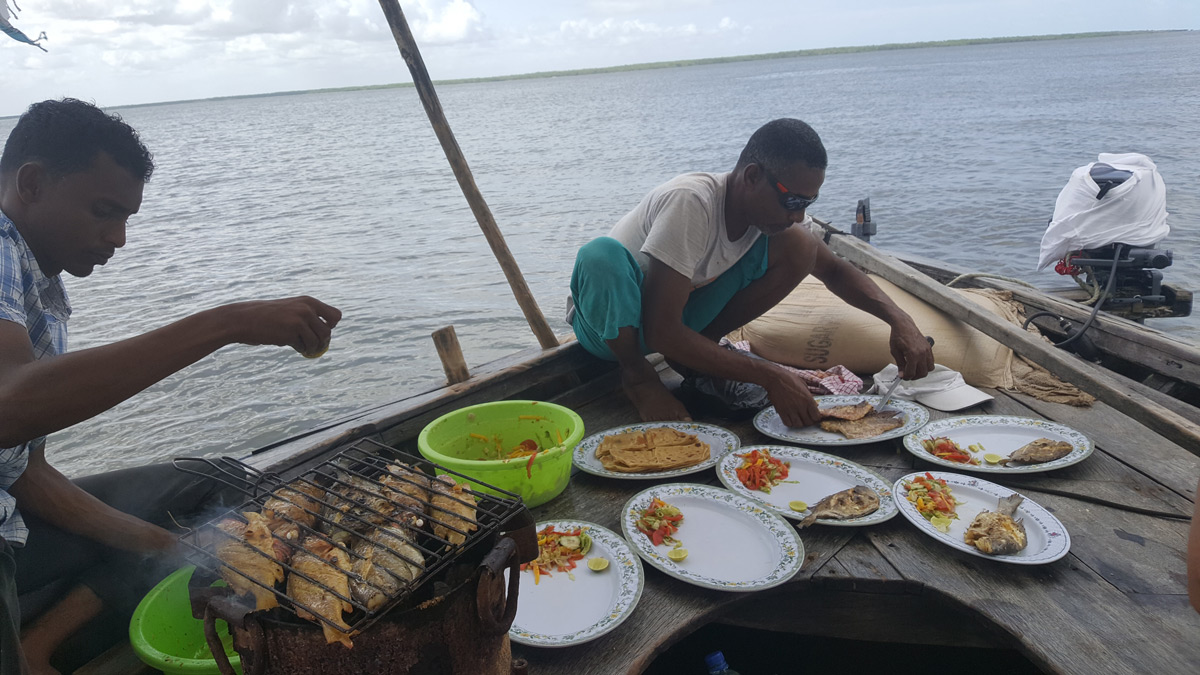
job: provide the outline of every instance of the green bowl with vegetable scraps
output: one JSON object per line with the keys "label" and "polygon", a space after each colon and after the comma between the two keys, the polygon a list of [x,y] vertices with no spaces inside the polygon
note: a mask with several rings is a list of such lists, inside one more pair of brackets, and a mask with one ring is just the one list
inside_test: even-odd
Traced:
{"label": "green bowl with vegetable scraps", "polygon": [[[424,428],[418,438],[419,452],[428,460],[481,482],[518,494],[529,508],[538,506],[561,494],[569,482],[573,451],[584,435],[584,425],[580,416],[570,409],[552,403],[524,400],[510,400],[480,404],[463,408],[439,417]],[[472,482],[471,489],[492,493],[493,491]]]}

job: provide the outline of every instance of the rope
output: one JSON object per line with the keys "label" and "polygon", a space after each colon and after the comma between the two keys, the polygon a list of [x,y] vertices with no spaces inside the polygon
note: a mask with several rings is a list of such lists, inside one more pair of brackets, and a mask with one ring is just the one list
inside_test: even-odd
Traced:
{"label": "rope", "polygon": [[1089,495],[1062,490],[1006,481],[1009,487],[1027,491],[1031,490],[1075,499],[1116,509],[1149,516],[1184,521],[1191,520],[1191,516],[1173,512],[1169,512],[1143,508],[1103,499]]}
{"label": "rope", "polygon": [[951,287],[961,281],[976,278],[990,278],[997,279],[1035,289],[1038,287],[1030,283],[1014,278],[996,274],[984,273],[966,273],[958,276],[944,285]]}

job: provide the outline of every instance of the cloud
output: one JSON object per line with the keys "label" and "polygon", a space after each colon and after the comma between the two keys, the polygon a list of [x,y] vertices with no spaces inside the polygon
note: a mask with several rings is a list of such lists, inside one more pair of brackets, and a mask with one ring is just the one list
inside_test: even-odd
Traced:
{"label": "cloud", "polygon": [[442,44],[461,42],[484,37],[483,18],[480,12],[467,0],[415,0],[406,11],[406,17],[414,34],[419,43]]}
{"label": "cloud", "polygon": [[713,6],[712,0],[590,0],[585,4],[588,9],[600,14],[642,14],[661,11],[670,12]]}

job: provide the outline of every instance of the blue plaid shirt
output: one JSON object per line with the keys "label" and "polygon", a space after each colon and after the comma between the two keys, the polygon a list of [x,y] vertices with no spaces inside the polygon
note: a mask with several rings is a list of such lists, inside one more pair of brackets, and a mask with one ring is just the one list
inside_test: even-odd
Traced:
{"label": "blue plaid shirt", "polygon": [[[36,359],[66,352],[67,340],[67,323],[71,310],[65,289],[59,275],[48,278],[43,275],[33,254],[11,220],[0,211],[0,320],[15,322],[26,327]],[[15,498],[6,491],[19,478],[26,468],[30,450],[46,441],[42,437],[15,447],[0,448],[0,536],[14,546],[24,546],[29,531],[15,505]]]}

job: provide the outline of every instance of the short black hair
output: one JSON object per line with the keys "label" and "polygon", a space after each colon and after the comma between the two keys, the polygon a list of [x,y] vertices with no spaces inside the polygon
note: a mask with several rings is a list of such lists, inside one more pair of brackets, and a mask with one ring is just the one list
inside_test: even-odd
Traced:
{"label": "short black hair", "polygon": [[101,150],[111,156],[115,163],[147,183],[154,170],[153,156],[141,141],[136,131],[116,115],[108,115],[93,104],[70,98],[59,100],[48,100],[32,104],[14,126],[0,156],[0,173],[8,173],[31,161],[41,162],[51,175],[58,177],[87,170]]}
{"label": "short black hair", "polygon": [[769,170],[778,172],[795,163],[802,162],[810,168],[823,170],[827,168],[827,153],[817,133],[806,123],[800,120],[791,118],[782,118],[768,122],[753,133],[742,152],[734,170],[740,169],[752,163],[763,165]]}

